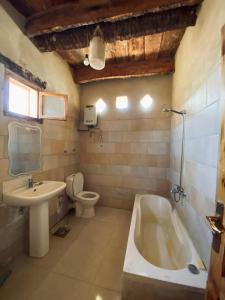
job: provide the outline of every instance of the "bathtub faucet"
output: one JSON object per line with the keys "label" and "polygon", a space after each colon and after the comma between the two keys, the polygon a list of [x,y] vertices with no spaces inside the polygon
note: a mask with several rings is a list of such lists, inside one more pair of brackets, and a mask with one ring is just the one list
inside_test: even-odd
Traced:
{"label": "bathtub faucet", "polygon": [[178,185],[174,185],[171,190],[171,194],[173,195],[173,198],[175,202],[178,202],[187,196],[188,195],[184,192],[184,188],[182,186]]}

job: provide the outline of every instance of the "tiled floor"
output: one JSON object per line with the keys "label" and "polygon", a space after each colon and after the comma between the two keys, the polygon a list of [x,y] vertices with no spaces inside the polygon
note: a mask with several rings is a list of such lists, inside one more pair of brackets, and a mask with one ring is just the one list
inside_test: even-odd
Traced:
{"label": "tiled floor", "polygon": [[72,229],[64,239],[52,236],[50,240],[50,251],[48,255],[41,259],[35,259],[28,257],[21,257],[13,264],[13,272],[11,276],[4,286],[0,290],[0,300],[7,300],[77,300],[117,300],[121,299],[121,280],[124,257],[130,222],[131,212],[124,210],[102,207],[97,207],[95,218],[88,220],[69,216],[69,225]]}

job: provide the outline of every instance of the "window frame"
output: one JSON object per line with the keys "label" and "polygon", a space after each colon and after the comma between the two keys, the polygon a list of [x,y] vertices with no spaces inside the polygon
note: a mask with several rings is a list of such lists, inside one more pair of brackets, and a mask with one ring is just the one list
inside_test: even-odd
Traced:
{"label": "window frame", "polygon": [[[5,72],[3,91],[3,112],[4,116],[14,117],[15,118],[23,120],[36,122],[39,123],[43,123],[44,118],[45,119],[52,120],[67,121],[68,111],[68,95],[50,92],[48,92],[40,88],[39,86],[32,83],[20,76],[16,74],[8,69],[6,69]],[[20,114],[9,111],[9,86],[10,78],[18,82],[18,84],[24,85],[28,88],[31,88],[37,91],[37,118]],[[64,100],[64,116],[63,118],[47,116],[43,115],[43,99],[42,101],[44,95],[49,96],[54,96],[60,98]]]}
{"label": "window frame", "polygon": [[[21,119],[29,121],[34,121],[39,123],[43,123],[43,121],[40,117],[39,119],[39,93],[41,89],[36,85],[26,80],[20,76],[7,69],[6,68],[5,75],[4,85],[3,102],[3,112],[5,116],[7,116]],[[20,114],[9,111],[9,84],[10,78],[18,82],[18,85],[24,85],[37,91],[37,118]]]}
{"label": "window frame", "polygon": [[[56,93],[44,91],[40,91],[38,96],[39,100],[38,99],[39,107],[38,109],[39,117],[42,119],[54,120],[65,121],[67,120],[68,106],[68,96],[63,94]],[[53,96],[58,97],[57,101],[64,101],[64,115],[62,118],[58,117],[54,117],[46,115],[43,114],[43,97],[45,96]]]}

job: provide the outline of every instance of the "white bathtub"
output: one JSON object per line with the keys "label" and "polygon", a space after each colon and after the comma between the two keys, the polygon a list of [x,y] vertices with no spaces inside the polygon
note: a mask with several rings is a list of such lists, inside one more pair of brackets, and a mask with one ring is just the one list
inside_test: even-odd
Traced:
{"label": "white bathtub", "polygon": [[[197,252],[187,232],[177,214],[167,199],[156,195],[136,195],[135,200],[132,217],[126,253],[123,271],[123,299],[135,300],[154,299],[160,300],[161,299],[204,299],[204,292],[206,287],[207,273]],[[194,274],[189,271],[188,264],[193,264],[199,268],[199,274]]]}

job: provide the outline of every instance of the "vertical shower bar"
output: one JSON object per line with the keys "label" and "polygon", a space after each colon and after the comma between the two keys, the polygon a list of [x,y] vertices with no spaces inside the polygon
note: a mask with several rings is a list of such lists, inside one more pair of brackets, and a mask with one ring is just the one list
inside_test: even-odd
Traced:
{"label": "vertical shower bar", "polygon": [[182,138],[181,153],[180,169],[180,184],[179,182],[180,187],[184,186],[182,185],[183,173],[184,157],[184,149],[185,133],[185,114],[182,114]]}
{"label": "vertical shower bar", "polygon": [[[183,198],[186,197],[186,192],[185,194],[182,181],[183,177],[183,173],[184,159],[184,150],[185,132],[185,116],[186,112],[185,110],[181,111],[179,111],[169,108],[165,108],[164,107],[163,112],[172,112],[178,114],[182,116],[182,130],[181,147],[181,151],[180,168],[179,185],[175,184],[173,186],[171,192],[173,196],[175,202],[178,202],[182,200],[182,204],[183,202]],[[178,195],[178,199],[177,197]]]}

